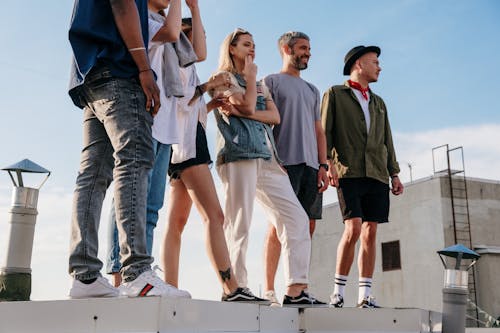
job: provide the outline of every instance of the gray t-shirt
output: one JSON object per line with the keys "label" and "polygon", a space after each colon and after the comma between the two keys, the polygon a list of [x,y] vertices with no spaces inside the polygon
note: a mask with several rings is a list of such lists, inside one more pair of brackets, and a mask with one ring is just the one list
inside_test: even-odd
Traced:
{"label": "gray t-shirt", "polygon": [[264,80],[280,113],[281,120],[280,124],[275,126],[273,130],[275,140],[277,147],[278,154],[283,161],[284,165],[294,165],[303,163],[317,170],[319,165],[317,143],[315,127],[315,122],[320,120],[320,94],[318,89],[313,85],[300,78],[286,74],[279,73],[267,76]]}

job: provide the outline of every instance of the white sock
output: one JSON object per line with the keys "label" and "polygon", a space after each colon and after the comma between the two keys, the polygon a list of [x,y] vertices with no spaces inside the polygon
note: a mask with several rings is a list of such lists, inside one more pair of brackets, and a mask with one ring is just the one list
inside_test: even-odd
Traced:
{"label": "white sock", "polygon": [[359,303],[360,303],[369,296],[371,296],[371,292],[372,278],[361,277],[360,276],[359,281],[358,304]]}
{"label": "white sock", "polygon": [[335,274],[334,287],[334,294],[338,294],[344,297],[344,292],[348,277],[343,275],[337,274]]}

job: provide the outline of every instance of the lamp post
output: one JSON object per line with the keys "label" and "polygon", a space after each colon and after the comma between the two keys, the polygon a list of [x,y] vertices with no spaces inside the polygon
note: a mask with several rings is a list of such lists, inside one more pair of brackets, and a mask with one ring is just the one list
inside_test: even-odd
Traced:
{"label": "lamp post", "polygon": [[[443,295],[443,306],[442,333],[465,333],[466,317],[467,300],[469,292],[468,287],[468,271],[476,262],[480,255],[464,246],[460,244],[457,244],[437,252],[445,268]],[[455,265],[452,265],[452,262],[448,263],[442,257],[454,258]],[[462,265],[462,260],[472,260],[471,264],[466,264]]]}
{"label": "lamp post", "polygon": [[[41,188],[50,175],[50,171],[27,159],[26,159],[2,169],[8,172],[14,186],[12,197],[12,206],[9,212],[9,235],[7,249],[4,264],[0,269],[0,301],[26,301],[30,299],[31,289],[31,260],[35,225],[38,212],[37,207],[39,189]],[[34,173],[47,174],[41,184],[36,188],[25,187],[22,175],[24,173]],[[13,175],[14,171],[17,181]]]}

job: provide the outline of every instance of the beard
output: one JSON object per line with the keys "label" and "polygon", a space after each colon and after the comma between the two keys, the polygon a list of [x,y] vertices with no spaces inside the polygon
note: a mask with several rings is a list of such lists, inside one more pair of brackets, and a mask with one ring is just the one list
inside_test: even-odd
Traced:
{"label": "beard", "polygon": [[293,66],[297,69],[300,70],[302,70],[307,69],[308,65],[308,62],[302,62],[301,60],[304,58],[308,59],[308,57],[304,56],[299,56],[295,55],[295,51],[294,53],[293,51],[291,55],[293,56],[292,61]]}

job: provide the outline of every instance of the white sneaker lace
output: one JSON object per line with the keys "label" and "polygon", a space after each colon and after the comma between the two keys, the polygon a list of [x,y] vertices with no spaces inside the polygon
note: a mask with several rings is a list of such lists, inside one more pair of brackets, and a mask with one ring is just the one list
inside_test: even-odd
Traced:
{"label": "white sneaker lace", "polygon": [[167,290],[169,286],[169,285],[164,282],[156,273],[156,271],[162,271],[161,268],[156,265],[155,265],[151,271],[146,271],[146,275],[145,277],[147,281],[155,287],[163,290]]}
{"label": "white sneaker lace", "polygon": [[311,294],[308,290],[304,290],[304,292],[308,295],[310,300],[313,302],[317,300],[312,293]]}
{"label": "white sneaker lace", "polygon": [[273,290],[269,290],[264,293],[264,298],[269,300],[274,303],[279,303],[276,297],[276,295],[274,291]]}
{"label": "white sneaker lace", "polygon": [[365,299],[367,300],[368,304],[375,306],[376,306],[376,304],[375,297],[370,295],[371,296],[369,296],[366,298]]}
{"label": "white sneaker lace", "polygon": [[255,297],[255,296],[248,287],[243,287],[245,288],[241,288],[249,295]]}

